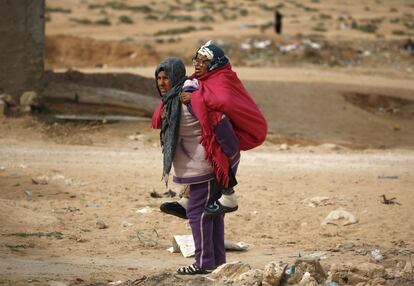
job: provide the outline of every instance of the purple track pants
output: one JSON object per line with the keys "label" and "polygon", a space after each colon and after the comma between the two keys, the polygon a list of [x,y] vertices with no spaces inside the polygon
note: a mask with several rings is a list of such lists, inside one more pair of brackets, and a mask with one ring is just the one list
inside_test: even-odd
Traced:
{"label": "purple track pants", "polygon": [[190,196],[187,210],[187,214],[191,228],[195,244],[195,264],[200,267],[207,270],[212,270],[225,263],[226,259],[225,255],[224,232],[224,215],[210,216],[206,216],[203,212],[206,205],[220,198],[221,194],[221,189],[214,179],[207,182],[190,185]]}

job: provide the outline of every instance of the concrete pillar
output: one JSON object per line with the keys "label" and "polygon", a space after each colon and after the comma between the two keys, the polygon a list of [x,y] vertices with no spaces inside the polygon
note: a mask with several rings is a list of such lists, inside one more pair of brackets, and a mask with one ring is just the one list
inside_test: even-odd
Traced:
{"label": "concrete pillar", "polygon": [[0,0],[0,33],[1,37],[0,44],[0,93],[7,93],[11,94],[17,103],[22,92],[29,90],[41,91],[43,73],[44,69],[43,59],[44,47],[44,24],[45,0]]}

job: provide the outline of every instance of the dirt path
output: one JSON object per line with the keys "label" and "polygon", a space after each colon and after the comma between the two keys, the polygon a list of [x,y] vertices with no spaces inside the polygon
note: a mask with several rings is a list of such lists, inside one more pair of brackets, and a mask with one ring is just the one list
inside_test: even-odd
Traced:
{"label": "dirt path", "polygon": [[[162,214],[156,209],[162,200],[149,197],[150,190],[164,191],[159,179],[161,156],[159,150],[149,138],[147,142],[133,141],[115,137],[111,144],[95,142],[93,146],[61,145],[46,141],[28,140],[24,142],[11,138],[0,138],[0,161],[5,170],[0,171],[1,238],[0,281],[12,280],[21,283],[30,279],[41,283],[49,279],[73,281],[77,278],[87,281],[95,281],[135,279],[142,276],[174,271],[177,266],[189,264],[192,260],[167,252],[173,234],[189,234],[188,226],[182,221]],[[389,263],[406,259],[407,253],[413,252],[414,225],[412,220],[414,197],[413,193],[414,177],[411,171],[414,164],[414,152],[403,150],[354,152],[332,150],[321,147],[295,148],[288,151],[281,151],[274,147],[264,147],[243,154],[239,175],[240,210],[226,218],[227,239],[246,242],[252,246],[246,253],[229,253],[228,261],[240,260],[258,268],[273,260],[293,261],[298,254],[323,252],[323,264],[346,262],[356,263],[369,260],[369,253],[374,248],[381,248]],[[340,206],[357,215],[359,222],[350,226],[319,225],[326,215]],[[314,208],[303,201],[317,196],[329,196],[329,204]],[[34,185],[30,179],[40,175],[54,176],[63,175],[45,185]],[[396,198],[402,205],[382,205],[379,198],[382,194]],[[48,233],[57,232],[62,234],[61,239],[51,236],[30,234]],[[101,230],[95,225],[98,220],[104,221],[109,227]],[[151,213],[140,214],[135,211],[149,205]],[[355,245],[347,250],[342,247],[348,243]],[[395,177],[380,179],[382,175]]]}

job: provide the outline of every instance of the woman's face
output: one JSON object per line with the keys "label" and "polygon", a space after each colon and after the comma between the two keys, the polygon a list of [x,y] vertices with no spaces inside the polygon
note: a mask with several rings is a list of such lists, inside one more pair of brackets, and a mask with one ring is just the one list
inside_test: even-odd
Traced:
{"label": "woman's face", "polygon": [[160,71],[157,76],[157,85],[160,91],[161,95],[162,96],[163,96],[171,90],[172,86],[172,82],[165,72],[166,71]]}
{"label": "woman's face", "polygon": [[203,55],[197,53],[197,55],[193,60],[193,64],[195,68],[195,73],[196,77],[200,77],[205,74],[207,73],[209,65],[211,61],[207,59],[207,57]]}

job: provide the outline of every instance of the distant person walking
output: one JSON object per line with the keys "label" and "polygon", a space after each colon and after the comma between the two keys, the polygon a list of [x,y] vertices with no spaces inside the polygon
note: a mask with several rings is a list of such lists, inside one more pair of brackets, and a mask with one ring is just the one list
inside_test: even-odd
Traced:
{"label": "distant person walking", "polygon": [[275,31],[278,34],[282,34],[282,20],[283,16],[279,11],[278,9],[275,9],[274,13],[275,23],[274,25]]}

